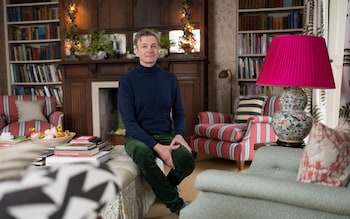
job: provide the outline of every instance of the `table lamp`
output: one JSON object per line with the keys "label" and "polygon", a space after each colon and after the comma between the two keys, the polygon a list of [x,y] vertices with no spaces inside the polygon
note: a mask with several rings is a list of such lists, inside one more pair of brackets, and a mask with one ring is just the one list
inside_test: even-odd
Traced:
{"label": "table lamp", "polygon": [[277,144],[285,146],[300,147],[304,146],[304,139],[309,133],[312,127],[313,120],[310,114],[305,111],[307,103],[307,95],[301,88],[318,88],[322,89],[335,88],[334,80],[329,57],[326,45],[324,38],[316,36],[300,35],[285,35],[281,36],[277,36],[273,38],[266,55],[259,74],[256,84],[268,86],[280,86],[285,87],[284,91],[281,95],[279,101],[282,110],[275,113],[272,119],[272,125],[276,135],[278,136]]}

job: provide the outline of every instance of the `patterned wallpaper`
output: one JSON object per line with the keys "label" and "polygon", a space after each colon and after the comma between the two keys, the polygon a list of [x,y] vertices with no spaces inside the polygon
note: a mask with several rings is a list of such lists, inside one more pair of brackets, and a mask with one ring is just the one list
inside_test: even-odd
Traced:
{"label": "patterned wallpaper", "polygon": [[[3,51],[1,55],[0,56],[0,66],[2,66],[0,69],[0,94],[7,94],[7,86],[6,67],[6,58],[4,49],[0,50]],[[4,29],[4,25],[3,6],[3,2],[5,1],[1,1],[0,4],[0,37],[0,48],[5,48],[5,44],[4,35],[5,37]]]}
{"label": "patterned wallpaper", "polygon": [[209,98],[209,110],[225,112],[231,112],[231,103],[232,95],[237,95],[238,91],[237,86],[237,79],[235,70],[237,65],[235,56],[237,43],[235,38],[237,26],[237,1],[227,0],[222,0],[218,1],[214,0],[208,0],[208,49],[209,67],[208,71],[209,79],[209,88],[208,92]]}

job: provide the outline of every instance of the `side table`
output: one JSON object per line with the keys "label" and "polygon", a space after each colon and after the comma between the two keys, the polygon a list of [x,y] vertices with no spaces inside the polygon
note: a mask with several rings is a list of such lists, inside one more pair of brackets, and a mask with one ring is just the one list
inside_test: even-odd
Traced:
{"label": "side table", "polygon": [[254,150],[256,150],[260,148],[260,147],[267,146],[280,146],[275,142],[264,142],[260,143],[255,143],[254,146]]}

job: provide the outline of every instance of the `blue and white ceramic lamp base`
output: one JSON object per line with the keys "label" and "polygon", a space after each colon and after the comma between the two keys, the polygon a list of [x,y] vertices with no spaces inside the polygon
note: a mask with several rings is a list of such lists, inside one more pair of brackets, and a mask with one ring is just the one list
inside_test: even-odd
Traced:
{"label": "blue and white ceramic lamp base", "polygon": [[312,127],[313,121],[312,116],[308,113],[305,110],[307,103],[307,95],[301,88],[297,87],[287,87],[284,91],[280,97],[279,104],[280,102],[281,110],[275,113],[272,119],[273,128],[275,132],[278,137],[278,143],[279,145],[295,147],[304,147],[304,139],[309,133]]}

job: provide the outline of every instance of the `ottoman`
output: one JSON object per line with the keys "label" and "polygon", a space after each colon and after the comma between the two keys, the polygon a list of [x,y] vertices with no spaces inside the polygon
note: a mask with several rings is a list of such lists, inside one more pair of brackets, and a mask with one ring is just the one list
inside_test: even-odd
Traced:
{"label": "ottoman", "polygon": [[[145,180],[140,173],[139,169],[129,156],[126,153],[123,145],[113,146],[113,148],[111,151],[111,159],[107,163],[110,169],[119,175],[121,179],[121,184],[120,191],[116,199],[111,202],[102,209],[100,216],[105,219],[141,219],[148,211],[150,207],[154,202],[156,197],[148,183]],[[161,160],[157,158],[157,163],[163,170],[163,164]]]}

